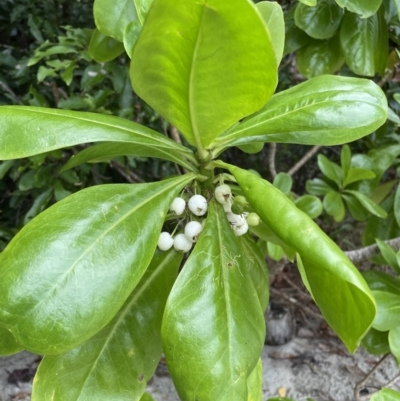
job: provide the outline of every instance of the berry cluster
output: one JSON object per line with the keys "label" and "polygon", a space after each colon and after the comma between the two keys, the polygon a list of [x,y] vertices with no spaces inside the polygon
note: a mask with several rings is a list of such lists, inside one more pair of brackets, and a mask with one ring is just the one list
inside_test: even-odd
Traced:
{"label": "berry cluster", "polygon": [[[249,225],[258,225],[260,221],[259,216],[255,213],[249,213],[244,211],[245,207],[248,206],[247,200],[242,196],[233,197],[231,189],[227,184],[216,186],[214,194],[216,199],[223,207],[226,213],[227,218],[236,236],[240,236],[244,234],[248,231]],[[190,221],[185,225],[183,233],[178,234],[174,237],[169,232],[162,232],[159,237],[158,248],[164,252],[174,247],[176,251],[188,252],[197,240],[203,228],[203,224],[197,221]],[[191,196],[187,203],[187,206],[192,214],[199,217],[204,216],[207,212],[208,206],[207,199],[203,196],[198,194]],[[170,207],[170,211],[177,216],[184,214],[186,209],[186,201],[180,197],[176,197],[173,201]]]}

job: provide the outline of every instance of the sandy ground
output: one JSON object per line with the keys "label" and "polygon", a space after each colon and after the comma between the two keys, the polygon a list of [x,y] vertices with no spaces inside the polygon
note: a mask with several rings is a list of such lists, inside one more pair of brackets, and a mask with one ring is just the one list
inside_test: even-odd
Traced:
{"label": "sandy ground", "polygon": [[[350,355],[339,341],[332,337],[321,339],[296,337],[287,344],[280,346],[265,346],[262,356],[264,371],[264,382],[263,386],[264,400],[277,395],[285,395],[297,401],[305,401],[310,397],[317,401],[354,401],[354,387],[371,369],[379,359],[360,349],[354,355]],[[0,358],[0,401],[30,401],[31,382],[18,381],[19,376],[26,380],[29,376],[30,370],[36,367],[38,362],[37,356],[26,352],[12,356]],[[152,394],[156,401],[179,401],[171,380],[164,365],[160,364],[154,377],[148,387],[148,391]],[[390,357],[382,365],[372,377],[369,383],[371,392],[375,391],[373,387],[382,387],[400,372],[394,360]],[[18,383],[9,383],[10,379]]]}

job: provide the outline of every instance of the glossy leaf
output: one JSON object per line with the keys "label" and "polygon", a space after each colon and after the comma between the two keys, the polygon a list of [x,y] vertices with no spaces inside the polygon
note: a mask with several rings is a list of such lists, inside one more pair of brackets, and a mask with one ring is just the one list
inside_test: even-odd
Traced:
{"label": "glossy leaf", "polygon": [[124,47],[121,43],[112,38],[113,37],[106,36],[97,29],[95,29],[92,35],[89,46],[89,55],[97,62],[101,63],[109,61],[114,59],[124,52]]}
{"label": "glossy leaf", "polygon": [[398,185],[396,191],[394,201],[394,215],[397,223],[400,227],[400,185]]}
{"label": "glossy leaf", "polygon": [[378,32],[376,45],[375,50],[374,65],[375,63],[375,71],[379,73],[382,77],[384,75],[386,68],[388,60],[389,47],[389,43],[388,28],[385,17],[385,12],[384,7],[381,7],[377,14],[378,22]]}
{"label": "glossy leaf", "polygon": [[383,388],[378,392],[373,394],[371,398],[370,397],[370,401],[400,401],[400,392],[394,390],[389,388]]}
{"label": "glossy leaf", "polygon": [[262,362],[260,358],[255,368],[248,378],[247,387],[248,385],[248,396],[247,401],[262,401],[263,396],[262,387],[263,378],[262,373]]}
{"label": "glossy leaf", "polygon": [[141,396],[140,401],[155,401],[153,397],[148,393],[144,393],[142,397]]}
{"label": "glossy leaf", "polygon": [[194,160],[193,152],[153,130],[136,123],[118,117],[92,113],[22,106],[0,106],[0,160],[21,158],[87,142],[100,142],[109,141],[129,143],[152,147],[161,148],[177,155],[185,155]]}
{"label": "glossy leaf", "polygon": [[123,42],[126,52],[130,58],[133,52],[134,47],[136,44],[142,29],[142,26],[138,20],[135,20],[128,24],[125,29],[124,33]]}
{"label": "glossy leaf", "polygon": [[330,161],[328,158],[321,154],[319,154],[318,157],[318,165],[323,174],[328,178],[333,181],[340,187],[342,186],[343,178],[343,171],[341,167],[335,163]]}
{"label": "glossy leaf", "polygon": [[379,30],[378,17],[374,15],[368,18],[362,18],[351,12],[344,16],[341,28],[340,35],[341,43],[344,56],[347,64],[356,74],[364,76],[374,76],[375,72],[375,64],[376,38],[377,40]]}
{"label": "glossy leaf", "polygon": [[155,183],[130,185],[122,184],[97,186],[85,189],[68,197],[46,210],[21,230],[0,255],[0,319],[11,331],[18,341],[27,349],[37,353],[50,354],[61,353],[74,347],[91,337],[110,321],[125,301],[144,273],[154,252],[166,213],[172,201],[182,188],[195,178],[193,173]]}
{"label": "glossy leaf", "polygon": [[371,81],[362,79],[334,76],[320,76],[311,79],[294,87],[274,95],[266,105],[260,111],[245,119],[216,140],[215,145],[235,146],[239,144],[257,141],[306,144],[311,145],[333,145],[356,140],[372,132],[386,121],[387,111],[387,103],[386,98],[381,89]]}
{"label": "glossy leaf", "polygon": [[34,380],[32,401],[40,401],[50,399],[57,401],[85,399],[103,400],[106,394],[107,399],[122,401],[138,400],[145,390],[147,383],[153,375],[162,354],[161,337],[161,322],[165,304],[170,290],[175,280],[183,254],[173,251],[156,253],[143,277],[115,317],[97,334],[81,345],[63,354],[44,356]]}
{"label": "glossy leaf", "polygon": [[263,2],[256,3],[256,7],[264,21],[264,22],[268,29],[271,37],[276,61],[278,65],[282,58],[284,46],[285,38],[285,29],[284,14],[281,6],[277,2],[273,2],[261,1]]}
{"label": "glossy leaf", "polygon": [[289,174],[282,172],[276,175],[272,184],[286,195],[289,194],[290,191],[292,187],[293,183],[292,177]]}
{"label": "glossy leaf", "polygon": [[284,256],[284,252],[282,247],[273,243],[269,242],[267,244],[268,256],[275,261],[279,262]]}
{"label": "glossy leaf", "polygon": [[168,299],[163,319],[162,330],[163,347],[169,369],[181,401],[196,400],[209,401],[248,400],[247,380],[258,362],[265,338],[265,325],[262,311],[257,294],[246,266],[248,262],[241,254],[241,249],[226,217],[221,205],[210,202],[206,224],[195,247],[181,271]]}
{"label": "glossy leaf", "polygon": [[334,0],[319,0],[316,6],[310,7],[304,4],[298,4],[295,13],[295,24],[313,38],[318,39],[328,39],[334,36],[340,25],[345,11],[339,7]]}
{"label": "glossy leaf", "polygon": [[23,350],[23,348],[16,340],[10,331],[4,327],[0,326],[0,356],[5,356],[14,354],[19,352]]}
{"label": "glossy leaf", "polygon": [[400,362],[400,325],[395,327],[389,331],[389,339],[390,351],[395,357],[399,366]]}
{"label": "glossy leaf", "polygon": [[382,332],[371,328],[364,338],[362,340],[362,345],[370,354],[375,355],[380,355],[385,354],[390,352],[389,341],[388,337],[389,333],[388,331]]}
{"label": "glossy leaf", "polygon": [[363,277],[367,282],[371,290],[377,290],[387,292],[394,294],[400,294],[400,279],[398,278],[383,272],[374,270],[367,270],[362,273]]}
{"label": "glossy leaf", "polygon": [[376,217],[385,218],[387,217],[387,212],[381,207],[375,203],[369,198],[360,192],[359,191],[349,190],[345,190],[345,193],[349,194],[353,196],[361,203],[364,208],[372,214],[378,216]]}
{"label": "glossy leaf", "polygon": [[332,74],[339,70],[344,63],[344,58],[341,49],[338,35],[330,39],[323,40],[311,39],[305,46],[298,50],[296,62],[300,73],[304,76],[310,78],[320,75],[327,74]]}
{"label": "glossy leaf", "polygon": [[296,51],[307,44],[311,38],[302,30],[298,28],[295,24],[294,19],[295,10],[296,6],[289,10],[284,13],[285,27],[285,38],[284,55],[295,52]]}
{"label": "glossy leaf", "polygon": [[195,170],[194,166],[185,159],[184,156],[176,152],[172,152],[167,148],[142,145],[139,143],[134,144],[122,142],[105,142],[85,149],[70,159],[63,168],[63,171],[87,162],[92,163],[108,161],[117,156],[126,155],[132,156],[153,157],[171,161],[180,165],[191,171]]}
{"label": "glossy leaf", "polygon": [[93,10],[95,22],[97,29],[105,35],[114,38],[119,42],[123,42],[123,36],[126,26],[132,21],[138,19],[137,14],[133,0],[121,0],[117,2],[111,2],[108,0],[95,0],[94,3]]}
{"label": "glossy leaf", "polygon": [[332,191],[325,195],[325,196],[323,200],[323,206],[326,212],[333,217],[336,222],[339,222],[343,220],[345,216],[345,209],[341,194],[335,191]]}
{"label": "glossy leaf", "polygon": [[140,23],[143,25],[146,17],[151,6],[154,0],[133,0]]}
{"label": "glossy leaf", "polygon": [[327,183],[321,179],[317,178],[313,179],[306,182],[306,189],[310,194],[318,196],[322,196],[333,190],[333,188]]}
{"label": "glossy leaf", "polygon": [[376,187],[371,196],[371,198],[375,203],[379,204],[383,202],[390,194],[397,183],[396,179],[384,183]]}
{"label": "glossy leaf", "polygon": [[351,151],[349,145],[347,145],[347,144],[343,146],[341,150],[341,167],[343,171],[344,176],[346,177],[351,166]]}
{"label": "glossy leaf", "polygon": [[230,171],[235,177],[245,196],[254,210],[281,239],[299,253],[303,264],[302,275],[306,278],[313,297],[327,321],[337,333],[350,351],[354,351],[360,343],[361,339],[369,329],[376,313],[376,308],[372,294],[361,275],[335,243],[305,214],[297,209],[295,205],[270,183],[254,175],[234,166],[219,161],[214,164]]}
{"label": "glossy leaf", "polygon": [[359,168],[350,168],[347,174],[346,174],[343,186],[345,187],[355,182],[363,180],[367,180],[372,179],[376,177],[375,173],[370,170],[363,169]]}
{"label": "glossy leaf", "polygon": [[151,8],[140,36],[134,48],[131,66],[131,79],[134,91],[153,108],[181,131],[190,143],[198,148],[207,146],[222,132],[242,118],[260,109],[275,91],[277,80],[277,65],[269,33],[254,5],[248,0],[232,0],[224,3],[219,0],[200,1],[176,0],[157,0]]}
{"label": "glossy leaf", "polygon": [[394,0],[393,2],[395,6],[399,20],[400,20],[400,0]]}
{"label": "glossy leaf", "polygon": [[242,248],[243,256],[248,262],[246,265],[259,299],[263,312],[267,309],[269,298],[269,271],[265,260],[259,248],[252,238],[247,235],[237,237]]}
{"label": "glossy leaf", "polygon": [[374,328],[380,331],[385,331],[390,330],[400,325],[400,293],[394,294],[394,293],[378,290],[373,290],[372,292],[375,298],[377,306],[377,315],[373,323]]}
{"label": "glossy leaf", "polygon": [[388,264],[396,273],[400,274],[400,266],[395,252],[389,245],[382,241],[376,238],[376,242],[383,257]]}
{"label": "glossy leaf", "polygon": [[357,221],[363,221],[367,219],[367,218],[371,216],[362,205],[355,197],[349,195],[343,194],[342,193],[342,198],[344,201],[352,217]]}
{"label": "glossy leaf", "polygon": [[323,210],[323,206],[321,201],[317,197],[310,195],[304,195],[295,200],[294,204],[295,202],[296,207],[308,215],[311,219],[315,219],[316,218],[321,214]]}
{"label": "glossy leaf", "polygon": [[[360,14],[364,18],[371,16],[377,12],[383,0],[367,0],[369,1],[361,0],[336,0],[338,5],[345,8],[353,13]],[[349,14],[351,13],[346,13]]]}

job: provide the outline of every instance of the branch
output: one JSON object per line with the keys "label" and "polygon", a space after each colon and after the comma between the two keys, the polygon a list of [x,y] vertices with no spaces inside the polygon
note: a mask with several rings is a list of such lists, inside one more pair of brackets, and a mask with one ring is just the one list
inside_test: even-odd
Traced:
{"label": "branch", "polygon": [[169,127],[170,134],[172,139],[176,142],[180,144],[182,144],[182,141],[179,134],[178,130],[175,126],[171,125]]}
{"label": "branch", "polygon": [[[380,252],[379,248],[377,244],[374,244],[369,246],[355,250],[345,252],[346,256],[354,263],[356,263],[370,258],[379,254]],[[388,240],[382,242],[384,242],[396,250],[400,250],[400,237]]]}
{"label": "branch", "polygon": [[292,176],[309,160],[318,152],[321,147],[320,145],[317,145],[312,148],[287,172],[290,176]]}
{"label": "branch", "polygon": [[123,165],[118,162],[112,161],[111,166],[115,169],[130,183],[136,183],[134,182],[144,183],[145,181],[139,176],[133,172],[126,169]]}
{"label": "branch", "polygon": [[273,179],[275,178],[277,174],[275,166],[275,158],[277,147],[276,143],[270,143],[269,147],[268,156],[268,164],[271,175]]}
{"label": "branch", "polygon": [[12,97],[14,101],[20,105],[23,105],[23,103],[19,98],[12,90],[12,89],[7,86],[4,82],[0,81],[0,87]]}

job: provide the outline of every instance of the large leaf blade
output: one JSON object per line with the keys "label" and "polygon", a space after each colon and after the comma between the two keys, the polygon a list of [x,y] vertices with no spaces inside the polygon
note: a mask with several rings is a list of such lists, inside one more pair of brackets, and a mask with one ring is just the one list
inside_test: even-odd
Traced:
{"label": "large leaf blade", "polygon": [[372,294],[362,276],[336,244],[305,214],[297,209],[295,205],[270,183],[246,171],[228,164],[219,161],[215,164],[230,171],[234,175],[244,194],[255,211],[281,239],[299,253],[305,269],[300,269],[311,293],[326,319],[342,340],[350,351],[354,351],[371,325],[376,313],[376,307]]}
{"label": "large leaf blade", "polygon": [[272,94],[275,89],[277,81],[276,63],[274,52],[268,32],[260,16],[252,3],[247,0],[233,0],[226,2],[215,0],[186,1],[182,0],[157,0],[153,4],[148,14],[141,34],[134,48],[131,66],[131,80],[134,91],[153,108],[179,129],[191,144],[199,147],[205,147],[222,132],[242,118],[261,108]]}
{"label": "large leaf blade", "polygon": [[51,398],[54,401],[86,399],[104,399],[105,392],[110,400],[128,401],[139,399],[146,387],[147,383],[153,375],[162,353],[161,338],[161,323],[164,307],[170,290],[175,280],[183,254],[173,251],[156,253],[140,282],[112,321],[93,337],[78,347],[64,354],[45,356],[34,379],[32,401],[39,401]]}
{"label": "large leaf blade", "polygon": [[318,76],[294,87],[274,95],[266,105],[258,112],[250,116],[218,138],[215,142],[216,146],[224,147],[259,141],[316,145],[333,145],[340,144],[358,139],[370,133],[384,123],[387,117],[387,100],[381,89],[371,81],[363,79],[333,76]]}
{"label": "large leaf blade", "polygon": [[166,305],[162,328],[163,346],[169,370],[182,400],[225,401],[236,399],[247,400],[247,380],[257,363],[265,337],[265,325],[259,300],[246,267],[247,262],[241,255],[241,249],[232,230],[221,205],[211,202],[206,224],[197,244],[176,281]]}
{"label": "large leaf blade", "polygon": [[50,208],[34,219],[17,234],[0,256],[0,319],[26,349],[45,354],[60,353],[70,349],[88,339],[112,319],[138,282],[149,264],[158,240],[164,218],[173,199],[186,184],[194,179],[194,173],[156,183],[129,185],[125,184],[105,185],[88,188],[66,198]]}
{"label": "large leaf blade", "polygon": [[362,15],[363,19],[371,16],[377,12],[379,8],[382,3],[382,0],[367,0],[369,1],[361,0],[336,0],[337,4],[342,7],[344,7],[353,13]]}
{"label": "large leaf blade", "polygon": [[155,131],[136,123],[118,117],[92,113],[23,106],[0,106],[0,160],[21,158],[87,142],[102,142],[106,141],[123,142],[164,149],[179,155],[186,155],[194,160],[193,152]]}

